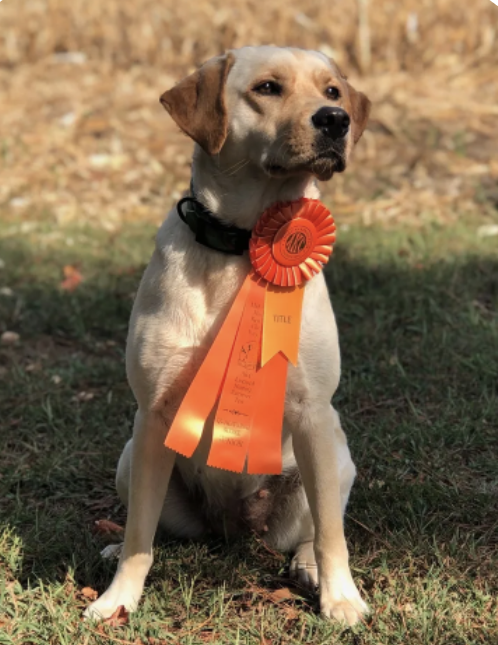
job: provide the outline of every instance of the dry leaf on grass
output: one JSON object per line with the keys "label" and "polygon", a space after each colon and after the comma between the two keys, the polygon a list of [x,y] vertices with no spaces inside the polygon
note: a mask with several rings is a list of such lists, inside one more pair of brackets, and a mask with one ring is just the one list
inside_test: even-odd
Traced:
{"label": "dry leaf on grass", "polygon": [[125,625],[129,623],[129,614],[123,605],[120,605],[111,616],[103,621],[105,625],[106,624],[112,627],[119,627]]}
{"label": "dry leaf on grass", "polygon": [[60,285],[63,290],[71,292],[75,290],[79,286],[83,279],[83,277],[77,268],[71,265],[67,265],[62,268],[63,270],[64,279]]}
{"label": "dry leaf on grass", "polygon": [[31,362],[26,365],[25,370],[27,372],[34,372],[39,371],[42,369],[42,365],[40,362],[36,361],[37,362]]}
{"label": "dry leaf on grass", "polygon": [[297,597],[288,587],[284,587],[286,588],[281,588],[274,591],[270,593],[268,597],[271,601],[275,603],[279,603],[286,600],[292,600]]}
{"label": "dry leaf on grass", "polygon": [[286,617],[287,621],[294,621],[298,619],[299,615],[299,611],[294,607],[290,605],[285,605],[281,607],[281,611],[283,612]]}
{"label": "dry leaf on grass", "polygon": [[102,519],[104,520],[99,520],[95,521],[95,528],[96,532],[102,535],[108,535],[118,533],[124,533],[124,528],[117,524],[107,519]]}
{"label": "dry leaf on grass", "polygon": [[6,331],[0,336],[2,344],[8,345],[12,345],[16,343],[20,340],[20,336],[18,333],[10,331]]}
{"label": "dry leaf on grass", "polygon": [[409,614],[413,613],[415,608],[414,607],[412,603],[408,602],[407,603],[401,604],[399,605],[398,609],[402,612]]}
{"label": "dry leaf on grass", "polygon": [[93,601],[97,599],[98,597],[98,592],[90,587],[86,587],[81,590],[81,593],[84,597],[89,599]]}
{"label": "dry leaf on grass", "polygon": [[76,395],[72,398],[72,400],[82,402],[86,402],[92,400],[95,396],[96,395],[92,392],[81,391]]}

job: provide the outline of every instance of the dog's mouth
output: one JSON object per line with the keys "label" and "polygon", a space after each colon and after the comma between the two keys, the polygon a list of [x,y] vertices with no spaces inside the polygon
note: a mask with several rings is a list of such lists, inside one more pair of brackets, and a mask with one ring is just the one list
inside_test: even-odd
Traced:
{"label": "dog's mouth", "polygon": [[324,181],[330,179],[335,172],[343,172],[346,167],[346,162],[344,150],[335,148],[328,148],[304,159],[298,158],[285,165],[276,162],[272,160],[268,160],[264,167],[266,173],[272,177],[282,177],[303,172],[308,172],[316,176],[319,180]]}

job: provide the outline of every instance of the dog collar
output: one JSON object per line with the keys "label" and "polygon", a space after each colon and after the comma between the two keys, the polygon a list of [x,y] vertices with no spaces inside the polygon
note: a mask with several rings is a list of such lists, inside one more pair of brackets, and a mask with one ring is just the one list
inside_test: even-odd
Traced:
{"label": "dog collar", "polygon": [[249,242],[252,232],[232,225],[227,225],[223,223],[213,215],[211,211],[202,204],[194,197],[185,197],[178,202],[177,207],[177,212],[180,217],[194,233],[197,242],[209,248],[226,254],[241,255],[249,248]]}

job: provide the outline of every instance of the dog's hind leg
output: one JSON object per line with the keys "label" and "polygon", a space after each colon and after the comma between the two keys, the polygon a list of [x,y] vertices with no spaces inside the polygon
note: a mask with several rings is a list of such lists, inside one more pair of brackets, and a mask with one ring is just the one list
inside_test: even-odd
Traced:
{"label": "dog's hind leg", "polygon": [[116,574],[110,587],[103,595],[88,607],[85,613],[85,617],[104,618],[111,616],[118,607],[122,605],[129,611],[135,610],[142,593],[145,579],[153,560],[152,545],[166,495],[168,485],[175,461],[175,453],[164,447],[165,426],[161,414],[152,412],[144,415],[139,409],[135,418],[133,440],[131,445],[128,505],[128,515],[125,534],[125,539]]}
{"label": "dog's hind leg", "polygon": [[[202,536],[206,530],[204,522],[192,499],[177,467],[175,466],[172,473],[159,520],[159,526],[169,535],[180,538],[194,539]],[[127,443],[119,460],[116,477],[116,488],[122,503],[128,507],[130,480],[130,472],[133,438]]]}
{"label": "dog's hind leg", "polygon": [[314,591],[318,585],[318,576],[316,560],[313,548],[314,532],[314,526],[303,484],[299,479],[299,485],[280,499],[275,499],[274,510],[268,522],[268,535],[265,541],[272,547],[282,551],[289,551],[294,553],[289,570],[290,576],[296,580],[299,585]]}

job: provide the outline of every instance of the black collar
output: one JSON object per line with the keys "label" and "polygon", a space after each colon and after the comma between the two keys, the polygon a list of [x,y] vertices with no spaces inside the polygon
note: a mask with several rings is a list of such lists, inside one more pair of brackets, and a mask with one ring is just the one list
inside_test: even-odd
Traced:
{"label": "black collar", "polygon": [[207,247],[223,253],[235,255],[241,255],[249,248],[249,240],[252,232],[232,225],[226,225],[219,220],[202,204],[194,197],[185,197],[178,202],[177,207],[178,214],[183,221],[187,224],[194,234],[197,242]]}

